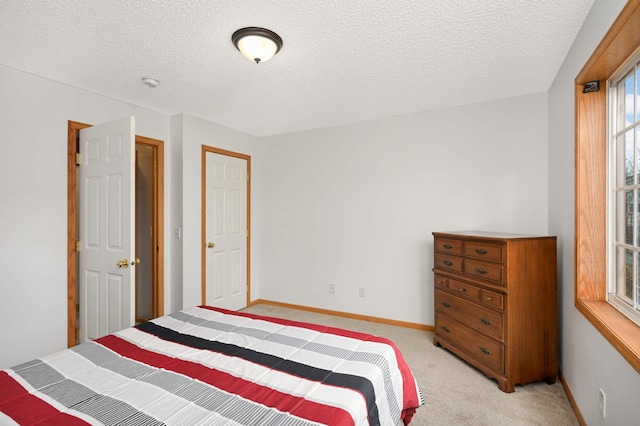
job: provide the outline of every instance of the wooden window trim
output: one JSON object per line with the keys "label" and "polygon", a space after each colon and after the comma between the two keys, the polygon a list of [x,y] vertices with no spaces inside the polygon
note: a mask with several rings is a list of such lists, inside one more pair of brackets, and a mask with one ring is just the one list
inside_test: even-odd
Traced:
{"label": "wooden window trim", "polygon": [[[640,44],[640,0],[629,0],[609,30],[575,79],[575,279],[575,306],[639,373],[640,371],[640,327],[611,306],[606,300],[606,234],[607,104],[606,82],[637,48]],[[600,81],[600,92],[582,93],[585,82]]]}

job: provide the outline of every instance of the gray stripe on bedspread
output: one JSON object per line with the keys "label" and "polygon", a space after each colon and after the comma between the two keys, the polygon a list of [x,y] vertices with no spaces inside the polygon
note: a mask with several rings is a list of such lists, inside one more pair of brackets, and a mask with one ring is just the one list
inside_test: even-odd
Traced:
{"label": "gray stripe on bedspread", "polygon": [[40,360],[36,360],[24,369],[24,365],[17,367],[13,370],[32,386],[37,390],[50,385],[59,382],[64,379],[64,376],[54,369]]}
{"label": "gray stripe on bedspread", "polygon": [[70,349],[88,359],[96,365],[104,368],[131,379],[139,379],[148,373],[148,369],[143,364],[129,359],[125,359],[113,352],[97,345],[79,345]]}
{"label": "gray stripe on bedspread", "polygon": [[124,402],[105,395],[99,394],[83,385],[70,379],[66,378],[52,367],[39,360],[24,369],[24,365],[18,366],[13,370],[32,386],[43,394],[48,396],[64,406],[95,418],[105,425],[115,425],[120,424],[152,426],[157,425],[163,425],[163,423],[139,411]]}
{"label": "gray stripe on bedspread", "polygon": [[216,412],[227,418],[244,425],[287,426],[306,426],[315,424],[243,398],[220,390],[212,386],[177,373],[153,367],[131,360],[123,358],[110,350],[92,342],[72,348],[79,354],[102,367],[128,378],[133,378],[153,385],[193,403],[207,410]]}
{"label": "gray stripe on bedspread", "polygon": [[373,353],[361,351],[355,351],[325,344],[318,343],[311,341],[282,334],[270,332],[254,328],[234,325],[212,320],[208,320],[188,314],[184,312],[179,312],[168,315],[178,320],[206,328],[227,332],[231,332],[292,347],[298,348],[339,359],[372,364],[378,367],[383,375],[384,381],[386,387],[385,391],[391,415],[395,417],[400,416],[401,410],[396,399],[393,398],[394,392],[392,388],[392,383],[389,366],[387,360],[384,356]]}

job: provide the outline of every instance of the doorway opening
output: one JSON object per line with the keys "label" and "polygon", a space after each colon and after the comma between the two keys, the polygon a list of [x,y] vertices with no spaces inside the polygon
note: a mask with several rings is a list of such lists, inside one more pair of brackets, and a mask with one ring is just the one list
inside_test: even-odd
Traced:
{"label": "doorway opening", "polygon": [[[140,273],[136,273],[136,321],[144,321],[164,314],[164,145],[162,141],[136,135],[136,242],[143,233],[142,241],[136,244],[136,257],[141,258]],[[78,319],[79,315],[78,282],[78,253],[76,244],[77,240],[79,219],[78,214],[77,155],[79,151],[79,131],[92,125],[69,121],[68,126],[68,292],[67,296],[68,302],[68,347],[75,346],[79,339]],[[138,199],[138,191],[142,195]],[[146,263],[146,268],[142,267]]]}

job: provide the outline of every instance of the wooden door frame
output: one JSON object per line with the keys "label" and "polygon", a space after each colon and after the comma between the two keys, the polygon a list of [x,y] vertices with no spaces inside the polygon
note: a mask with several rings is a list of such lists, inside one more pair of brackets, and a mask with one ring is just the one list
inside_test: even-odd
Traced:
{"label": "wooden door frame", "polygon": [[246,209],[246,221],[247,237],[246,245],[247,249],[246,258],[246,277],[247,281],[246,288],[246,305],[249,306],[250,302],[251,285],[250,272],[251,246],[251,156],[244,154],[204,145],[202,145],[201,154],[201,227],[202,232],[201,239],[201,248],[202,304],[206,304],[206,201],[206,154],[211,153],[238,158],[246,161],[247,165]]}
{"label": "wooden door frame", "polygon": [[[77,326],[77,253],[76,248],[78,219],[77,214],[77,184],[76,155],[78,151],[79,131],[92,125],[68,120],[68,233],[67,256],[68,261],[67,284],[67,303],[68,347],[74,346],[79,342],[76,332]],[[163,141],[144,137],[136,135],[135,143],[154,147],[153,184],[154,192],[153,209],[153,225],[154,233],[153,240],[156,247],[153,272],[154,279],[153,283],[154,291],[153,310],[154,316],[160,316],[164,314],[164,145]]]}

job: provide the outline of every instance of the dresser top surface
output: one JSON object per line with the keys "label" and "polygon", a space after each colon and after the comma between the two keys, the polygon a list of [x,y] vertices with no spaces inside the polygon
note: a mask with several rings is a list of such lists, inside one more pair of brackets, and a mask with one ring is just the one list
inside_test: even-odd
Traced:
{"label": "dresser top surface", "polygon": [[535,239],[544,238],[557,238],[554,236],[538,235],[507,233],[485,231],[473,230],[469,230],[467,231],[434,232],[432,234],[436,237],[455,237],[460,238],[465,237],[469,237],[490,238],[503,240],[508,239],[522,239],[537,238]]}

